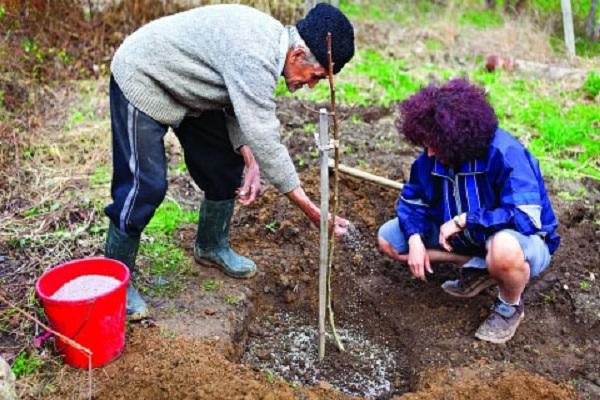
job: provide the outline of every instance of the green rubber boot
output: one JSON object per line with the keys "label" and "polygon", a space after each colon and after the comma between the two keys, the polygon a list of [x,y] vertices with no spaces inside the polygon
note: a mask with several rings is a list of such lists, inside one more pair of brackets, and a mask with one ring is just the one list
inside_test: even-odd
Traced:
{"label": "green rubber boot", "polygon": [[140,237],[133,237],[128,235],[111,222],[109,226],[105,248],[105,256],[122,262],[127,265],[130,271],[130,283],[127,289],[127,299],[126,303],[127,319],[134,321],[141,320],[149,316],[149,310],[147,305],[133,285],[133,276],[136,272],[135,261],[140,241]]}
{"label": "green rubber boot", "polygon": [[235,200],[213,201],[205,199],[201,205],[197,236],[194,247],[194,257],[197,262],[206,266],[214,267],[218,267],[226,274],[235,278],[250,278],[256,274],[256,264],[251,260],[238,254],[229,247],[229,229],[234,207]]}

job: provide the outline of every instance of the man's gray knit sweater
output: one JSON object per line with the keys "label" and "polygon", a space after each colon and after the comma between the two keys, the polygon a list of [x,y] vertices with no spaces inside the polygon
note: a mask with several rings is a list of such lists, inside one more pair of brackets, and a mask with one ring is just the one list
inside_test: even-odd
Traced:
{"label": "man's gray knit sweater", "polygon": [[203,111],[233,106],[235,116],[227,116],[227,127],[234,149],[247,144],[253,152],[263,174],[280,192],[287,193],[300,185],[293,163],[286,148],[280,143],[279,124],[275,111],[276,107],[274,92],[277,81],[282,72],[289,41],[287,29],[275,19],[255,9],[238,5],[216,5],[198,8],[158,19],[142,27],[127,38],[116,52],[111,65],[111,72],[125,96],[134,106],[160,123],[176,126],[187,116],[199,115]]}

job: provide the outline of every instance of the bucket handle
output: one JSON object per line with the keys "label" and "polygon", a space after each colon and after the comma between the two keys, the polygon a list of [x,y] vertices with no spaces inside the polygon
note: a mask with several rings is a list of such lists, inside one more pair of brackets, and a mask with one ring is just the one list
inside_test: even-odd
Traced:
{"label": "bucket handle", "polygon": [[88,309],[87,314],[79,327],[72,336],[68,337],[71,339],[75,341],[77,337],[81,332],[89,320],[90,318],[96,302],[95,300],[91,301],[90,301]]}

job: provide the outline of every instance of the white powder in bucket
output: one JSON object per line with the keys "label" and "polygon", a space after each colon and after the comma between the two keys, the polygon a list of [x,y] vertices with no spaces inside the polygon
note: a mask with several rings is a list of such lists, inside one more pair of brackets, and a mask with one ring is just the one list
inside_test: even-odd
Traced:
{"label": "white powder in bucket", "polygon": [[113,277],[101,275],[83,275],[66,283],[55,292],[51,297],[51,299],[58,300],[70,300],[68,301],[81,300],[90,298],[107,293],[118,287],[121,282]]}

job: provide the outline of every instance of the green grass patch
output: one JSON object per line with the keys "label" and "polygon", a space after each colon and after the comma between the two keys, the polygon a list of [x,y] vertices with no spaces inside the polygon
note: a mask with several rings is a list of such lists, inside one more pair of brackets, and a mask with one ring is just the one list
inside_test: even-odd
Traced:
{"label": "green grass patch", "polygon": [[468,25],[473,26],[479,29],[496,28],[502,26],[504,23],[504,17],[499,13],[494,10],[482,10],[468,9],[463,12],[459,18],[459,24],[464,25]]}
{"label": "green grass patch", "polygon": [[145,268],[141,269],[143,276],[140,287],[141,291],[152,296],[171,296],[175,293],[183,288],[185,282],[184,275],[188,273],[192,267],[190,260],[185,254],[182,249],[173,243],[160,239],[162,240],[142,241],[140,248],[140,255],[147,259],[147,264]]}
{"label": "green grass patch", "polygon": [[204,290],[210,292],[215,291],[221,288],[224,282],[221,280],[207,280],[202,283],[202,286]]}
{"label": "green grass patch", "polygon": [[583,89],[587,96],[591,98],[595,98],[600,92],[600,75],[595,71],[590,71],[583,85]]}
{"label": "green grass patch", "polygon": [[145,231],[148,235],[159,234],[169,235],[173,233],[180,225],[190,223],[194,224],[198,222],[198,215],[197,211],[193,211],[183,210],[177,202],[170,200],[168,201],[164,201],[157,210]]}
{"label": "green grass patch", "polygon": [[90,178],[90,183],[94,185],[98,185],[103,184],[110,182],[111,176],[111,171],[109,167],[105,165],[101,165],[96,168],[96,169],[94,173]]}
{"label": "green grass patch", "polygon": [[24,376],[28,375],[36,371],[44,362],[35,356],[23,350],[16,358],[11,366],[11,369],[17,379]]}

